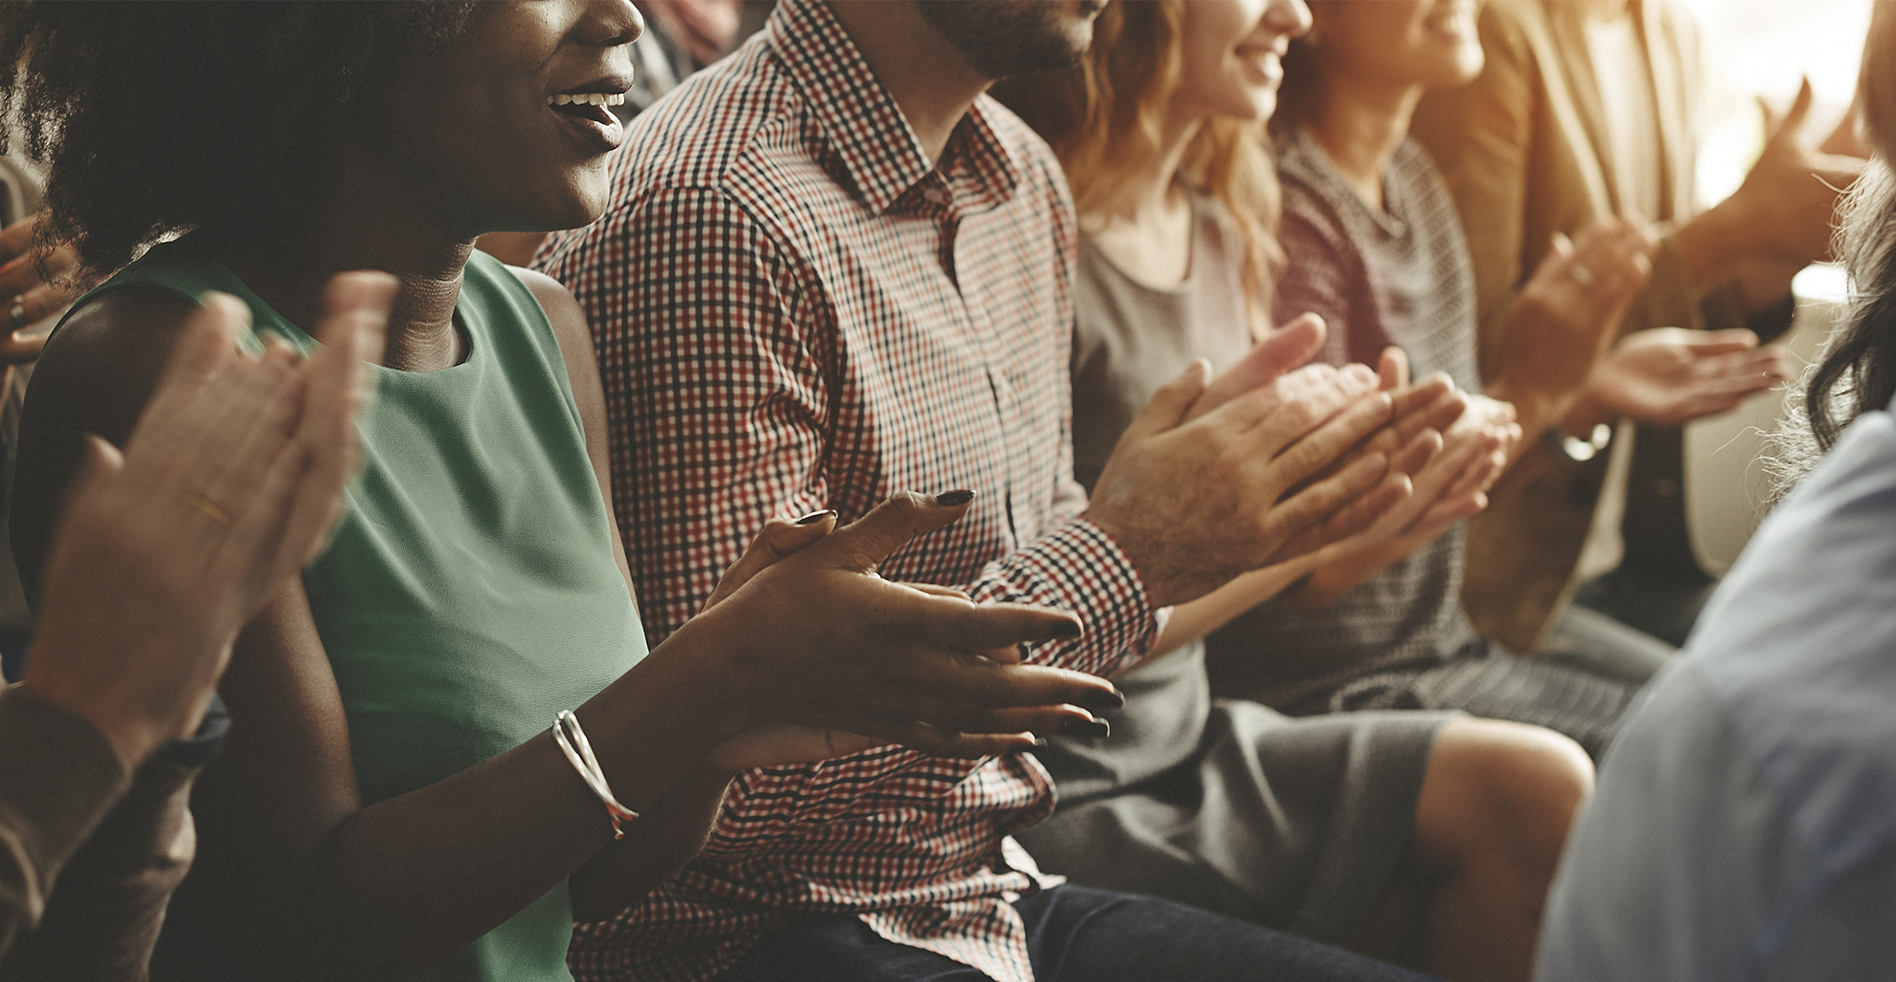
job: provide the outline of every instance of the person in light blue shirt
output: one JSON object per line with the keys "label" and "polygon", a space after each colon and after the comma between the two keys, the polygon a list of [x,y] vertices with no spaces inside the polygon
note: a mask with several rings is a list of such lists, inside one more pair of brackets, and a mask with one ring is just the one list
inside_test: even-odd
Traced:
{"label": "person in light blue shirt", "polygon": [[1719,980],[1896,980],[1896,713],[1896,380],[1896,176],[1896,8],[1877,4],[1862,76],[1863,107],[1878,159],[1854,190],[1844,249],[1860,298],[1809,387],[1806,443],[1824,456],[1759,531],[1706,608],[1683,654],[1657,677],[1604,756],[1596,795],[1570,840],[1549,899],[1536,967],[1541,982],[1618,979]]}
{"label": "person in light blue shirt", "polygon": [[1896,978],[1896,723],[1896,417],[1875,411],[1863,416],[1763,528],[1713,599],[1685,654],[1661,674],[1607,753],[1595,798],[1571,839],[1549,901],[1535,977],[1546,982],[1601,979],[1739,980]]}

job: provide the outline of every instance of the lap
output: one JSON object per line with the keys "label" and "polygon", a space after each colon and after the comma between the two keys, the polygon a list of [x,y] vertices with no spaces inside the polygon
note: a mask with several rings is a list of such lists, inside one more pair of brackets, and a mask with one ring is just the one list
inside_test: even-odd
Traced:
{"label": "lap", "polygon": [[[1025,925],[1036,982],[1107,982],[1177,978],[1216,982],[1265,979],[1274,982],[1406,982],[1423,978],[1408,971],[1341,950],[1166,900],[1064,885],[1040,892],[1015,903]],[[730,982],[987,982],[987,976],[941,955],[887,941],[854,916],[838,915],[772,933],[721,979]]]}
{"label": "lap", "polygon": [[1293,719],[1252,703],[1221,700],[1212,708],[1199,747],[1187,762],[1151,779],[1078,801],[1065,798],[1051,819],[1016,835],[1043,868],[1089,886],[1163,897],[1322,940],[1352,937],[1362,916],[1399,869],[1413,833],[1415,808],[1435,735],[1452,713],[1366,713]]}

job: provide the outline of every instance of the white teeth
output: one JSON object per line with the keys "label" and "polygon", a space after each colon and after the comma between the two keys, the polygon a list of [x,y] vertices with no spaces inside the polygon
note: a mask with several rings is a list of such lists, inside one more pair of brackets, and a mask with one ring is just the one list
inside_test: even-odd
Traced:
{"label": "white teeth", "polygon": [[597,92],[591,93],[565,93],[548,96],[547,104],[555,106],[574,104],[581,104],[599,106],[615,106],[625,104],[625,95],[621,93],[612,94]]}

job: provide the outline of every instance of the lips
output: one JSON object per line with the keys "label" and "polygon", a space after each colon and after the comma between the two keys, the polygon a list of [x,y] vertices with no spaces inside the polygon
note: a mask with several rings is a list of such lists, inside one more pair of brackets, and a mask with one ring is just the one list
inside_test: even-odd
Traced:
{"label": "lips", "polygon": [[614,150],[624,141],[623,129],[609,107],[624,104],[624,89],[630,86],[621,86],[612,91],[601,90],[564,92],[548,96],[546,104],[551,111],[558,115],[584,139],[602,152]]}
{"label": "lips", "polygon": [[1281,81],[1282,73],[1280,53],[1273,48],[1244,47],[1236,50],[1235,55],[1242,66],[1267,84],[1275,84]]}

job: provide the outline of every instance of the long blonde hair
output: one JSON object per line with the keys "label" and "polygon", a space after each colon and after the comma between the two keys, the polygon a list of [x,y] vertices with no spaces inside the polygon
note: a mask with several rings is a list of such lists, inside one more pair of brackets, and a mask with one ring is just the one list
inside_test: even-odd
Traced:
{"label": "long blonde hair", "polygon": [[[1107,212],[1159,152],[1165,112],[1180,81],[1183,58],[1179,35],[1188,0],[1136,0],[1108,4],[1094,25],[1094,41],[1079,65],[1067,72],[1006,80],[993,93],[1017,112],[1056,149],[1081,216]],[[1258,313],[1268,313],[1270,288],[1284,260],[1275,235],[1281,207],[1279,187],[1263,123],[1221,117],[1206,120],[1185,151],[1179,176],[1188,186],[1219,201],[1241,234],[1246,253],[1241,282]]]}

